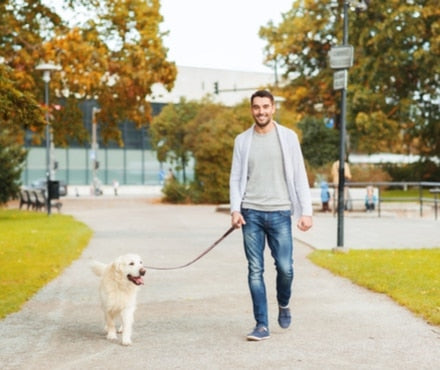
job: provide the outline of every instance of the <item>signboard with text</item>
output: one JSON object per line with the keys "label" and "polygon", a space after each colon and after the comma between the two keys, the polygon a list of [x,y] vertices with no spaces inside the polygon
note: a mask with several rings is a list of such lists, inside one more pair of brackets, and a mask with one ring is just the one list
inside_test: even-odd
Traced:
{"label": "signboard with text", "polygon": [[334,72],[333,82],[333,86],[334,90],[338,90],[345,89],[347,88],[347,84],[348,76],[347,70],[340,70],[342,71],[338,71]]}
{"label": "signboard with text", "polygon": [[353,64],[353,46],[349,45],[344,46],[340,46],[332,47],[329,53],[330,67],[333,69],[343,69],[350,68]]}

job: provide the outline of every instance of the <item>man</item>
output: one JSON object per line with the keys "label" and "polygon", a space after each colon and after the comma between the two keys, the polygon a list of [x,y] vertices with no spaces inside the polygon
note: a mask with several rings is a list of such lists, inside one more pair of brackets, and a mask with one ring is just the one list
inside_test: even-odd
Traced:
{"label": "man", "polygon": [[[351,180],[352,176],[348,162],[344,161],[344,180],[345,178],[344,185],[344,210],[351,210],[350,203],[350,195],[348,187],[347,182]],[[334,186],[334,198],[336,205],[334,208],[335,212],[338,208],[338,199],[339,177],[339,160],[336,160],[333,164],[331,169],[331,173]]]}
{"label": "man", "polygon": [[230,180],[230,200],[232,225],[237,228],[242,228],[244,247],[248,265],[248,282],[252,299],[254,316],[256,323],[254,330],[247,335],[247,339],[257,341],[270,338],[267,301],[264,277],[264,251],[266,239],[275,263],[277,274],[276,285],[279,314],[278,323],[283,328],[288,328],[291,321],[289,304],[293,279],[293,246],[291,220],[291,214],[298,218],[297,227],[304,232],[312,227],[312,208],[310,191],[302,154],[297,136],[293,131],[276,123],[273,119],[275,111],[274,99],[271,93],[263,89],[254,93],[251,98],[251,112],[255,122],[253,126],[235,138]]}

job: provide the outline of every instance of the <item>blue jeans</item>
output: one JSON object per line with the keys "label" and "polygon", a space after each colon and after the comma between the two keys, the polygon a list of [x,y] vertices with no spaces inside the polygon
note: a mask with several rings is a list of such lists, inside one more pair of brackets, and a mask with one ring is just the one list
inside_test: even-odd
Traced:
{"label": "blue jeans", "polygon": [[291,295],[291,291],[294,274],[293,267],[293,248],[291,220],[291,215],[290,211],[279,211],[269,212],[246,209],[242,209],[242,214],[245,220],[246,224],[242,226],[245,253],[248,261],[248,282],[251,294],[253,305],[253,311],[257,326],[262,325],[268,328],[268,314],[266,290],[263,274],[264,274],[264,252],[266,240],[270,249],[275,262],[275,267],[277,272],[276,287],[278,304],[282,306],[288,306]]}

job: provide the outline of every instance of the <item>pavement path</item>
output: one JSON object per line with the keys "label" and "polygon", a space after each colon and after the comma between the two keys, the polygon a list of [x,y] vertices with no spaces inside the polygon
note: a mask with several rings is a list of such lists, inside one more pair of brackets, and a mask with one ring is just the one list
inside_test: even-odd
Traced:
{"label": "pavement path", "polygon": [[[146,264],[158,266],[177,266],[199,255],[229,228],[229,215],[216,211],[215,206],[176,206],[155,204],[146,198],[94,199],[79,198],[66,201],[63,210],[92,227],[95,234],[82,256],[26,303],[20,312],[10,315],[0,322],[0,369],[11,369],[281,369],[438,369],[440,354],[440,328],[429,325],[384,295],[373,293],[312,264],[306,257],[312,248],[297,240],[295,247],[295,271],[294,296],[292,301],[293,325],[286,331],[277,326],[273,263],[268,254],[266,273],[272,339],[259,343],[246,341],[245,336],[254,325],[246,278],[246,267],[240,232],[236,230],[206,257],[186,269],[173,271],[148,271],[145,285],[140,289],[134,327],[133,345],[128,347],[106,340],[103,330],[103,320],[98,297],[98,280],[88,268],[91,259],[109,262],[119,255],[131,252],[142,255]],[[336,231],[327,229],[323,225],[333,228],[333,218],[317,214],[314,234],[307,240],[297,232],[297,237],[311,244],[325,239],[330,247]],[[359,220],[352,224],[376,234],[383,220],[377,219]],[[423,246],[426,233],[416,226],[412,232],[419,234],[418,245]],[[348,236],[353,228],[350,220],[346,220]],[[381,236],[393,239],[400,235]],[[328,235],[321,239],[320,234]]]}
{"label": "pavement path", "polygon": [[[393,212],[388,212],[378,218],[376,213],[369,213],[358,212],[347,214],[344,218],[343,224],[344,228],[344,241],[343,245],[349,249],[393,249],[440,248],[440,219],[437,220],[431,215],[423,217],[416,216],[412,217],[401,217]],[[315,213],[314,222],[314,227],[307,232],[296,231],[295,235],[297,239],[317,249],[331,249],[337,246],[337,232],[338,222],[336,217],[328,213]]]}

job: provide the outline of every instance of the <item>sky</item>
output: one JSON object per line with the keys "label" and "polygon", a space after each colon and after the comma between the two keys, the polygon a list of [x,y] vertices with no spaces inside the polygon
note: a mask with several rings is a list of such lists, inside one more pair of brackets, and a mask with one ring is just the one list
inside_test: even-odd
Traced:
{"label": "sky", "polygon": [[263,65],[263,50],[266,42],[258,37],[258,33],[261,26],[265,26],[271,20],[276,24],[280,23],[282,13],[286,13],[291,7],[293,0],[196,0],[161,0],[161,11],[164,21],[161,26],[161,31],[169,31],[169,35],[164,40],[164,44],[169,49],[168,59],[175,62],[178,66],[184,66],[270,73],[272,69]]}

